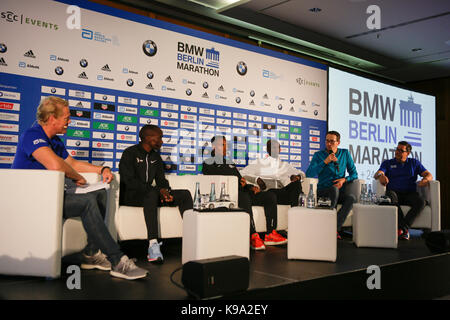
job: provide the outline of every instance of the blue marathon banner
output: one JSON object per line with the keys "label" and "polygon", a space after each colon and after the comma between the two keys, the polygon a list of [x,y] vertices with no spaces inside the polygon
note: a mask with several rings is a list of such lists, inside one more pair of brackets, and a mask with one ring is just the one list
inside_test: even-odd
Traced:
{"label": "blue marathon banner", "polygon": [[164,134],[161,155],[169,172],[181,174],[201,172],[201,164],[211,151],[210,139],[217,134],[225,135],[230,144],[230,156],[240,167],[264,154],[267,139],[278,139],[282,146],[281,157],[305,172],[313,153],[322,148],[327,127],[327,69],[325,65],[116,9],[84,1],[72,1],[68,2],[43,0],[29,1],[3,0],[0,5],[0,26],[2,33],[0,40],[0,168],[9,168],[13,160],[20,134],[34,123],[37,106],[42,98],[49,95],[59,96],[69,101],[71,120],[70,129],[62,137],[72,157],[98,164],[104,163],[117,170],[123,149],[139,142],[138,133],[143,124],[154,124],[160,126]]}
{"label": "blue marathon banner", "polygon": [[415,92],[361,77],[335,69],[329,68],[329,125],[330,129],[339,131],[341,135],[341,147],[348,148],[357,168],[359,177],[367,180],[371,180],[383,161],[394,158],[395,149],[400,141],[407,141],[413,147],[410,156],[417,159],[436,177],[436,134],[435,97],[421,93]]}

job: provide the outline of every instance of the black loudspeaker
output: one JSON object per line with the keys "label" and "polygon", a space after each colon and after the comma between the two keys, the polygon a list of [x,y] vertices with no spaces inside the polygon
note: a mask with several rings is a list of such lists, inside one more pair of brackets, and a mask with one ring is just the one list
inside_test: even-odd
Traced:
{"label": "black loudspeaker", "polygon": [[440,231],[430,232],[430,233],[426,235],[426,244],[430,251],[434,253],[441,253],[450,252],[450,230],[442,230],[444,231]]}
{"label": "black loudspeaker", "polygon": [[244,291],[248,288],[249,282],[249,260],[245,257],[237,256],[229,256],[217,258],[192,261],[188,262],[183,265],[182,282],[185,288],[190,294],[200,298],[213,297]]}

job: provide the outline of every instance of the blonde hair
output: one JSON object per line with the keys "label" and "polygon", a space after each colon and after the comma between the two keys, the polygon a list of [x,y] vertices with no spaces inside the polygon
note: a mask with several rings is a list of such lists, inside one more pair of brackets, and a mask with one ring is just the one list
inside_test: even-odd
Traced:
{"label": "blonde hair", "polygon": [[36,118],[39,124],[45,124],[48,120],[51,115],[57,118],[61,116],[63,107],[68,107],[68,102],[61,98],[53,96],[48,96],[43,99],[37,109]]}

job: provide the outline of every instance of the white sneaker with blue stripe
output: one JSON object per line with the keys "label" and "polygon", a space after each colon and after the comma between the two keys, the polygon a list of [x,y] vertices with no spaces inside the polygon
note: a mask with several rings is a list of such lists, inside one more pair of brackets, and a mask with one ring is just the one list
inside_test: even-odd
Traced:
{"label": "white sneaker with blue stripe", "polygon": [[147,257],[149,262],[159,263],[163,263],[163,256],[160,250],[160,246],[162,245],[162,242],[158,243],[159,242],[153,242],[153,243],[149,245],[148,251],[148,255]]}

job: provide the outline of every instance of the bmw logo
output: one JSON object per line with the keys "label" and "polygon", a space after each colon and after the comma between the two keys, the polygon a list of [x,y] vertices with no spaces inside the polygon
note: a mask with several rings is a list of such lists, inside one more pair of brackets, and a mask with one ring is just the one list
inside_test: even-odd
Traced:
{"label": "bmw logo", "polygon": [[239,104],[241,102],[241,98],[240,97],[236,97],[235,101],[237,101],[235,102]]}
{"label": "bmw logo", "polygon": [[54,93],[52,94],[56,93],[56,89],[54,88],[52,88],[51,91],[51,93]]}
{"label": "bmw logo", "polygon": [[147,78],[149,79],[153,79],[154,75],[154,73],[150,71],[148,72],[147,73]]}
{"label": "bmw logo", "polygon": [[0,43],[0,53],[5,53],[7,51],[7,47],[4,43]]}
{"label": "bmw logo", "polygon": [[81,144],[81,142],[80,141],[76,141],[75,144],[76,146],[80,146]]}
{"label": "bmw logo", "polygon": [[127,81],[127,85],[130,87],[131,87],[135,84],[134,83],[133,79],[128,79]]}
{"label": "bmw logo", "polygon": [[319,115],[318,114],[318,110],[315,110],[314,113],[315,116]]}
{"label": "bmw logo", "polygon": [[294,98],[290,98],[290,103],[293,104],[294,102]]}
{"label": "bmw logo", "polygon": [[58,75],[62,75],[64,72],[63,68],[59,66],[55,68],[55,73]]}
{"label": "bmw logo", "polygon": [[157,52],[157,48],[156,43],[151,40],[148,40],[144,42],[142,47],[144,52],[146,55],[151,57],[155,55]]}
{"label": "bmw logo", "polygon": [[250,96],[253,97],[255,96],[255,91],[253,90],[250,91]]}
{"label": "bmw logo", "polygon": [[149,107],[152,105],[152,101],[148,101],[147,103],[147,107],[148,105]]}
{"label": "bmw logo", "polygon": [[188,88],[187,90],[186,88],[186,95],[190,96],[192,94],[192,90]]}
{"label": "bmw logo", "polygon": [[283,108],[283,107],[280,103],[278,106],[278,110],[282,110]]}
{"label": "bmw logo", "polygon": [[106,136],[105,132],[104,134],[103,132],[101,135],[101,139],[102,137],[104,139]]}
{"label": "bmw logo", "polygon": [[203,82],[203,88],[206,89],[209,87],[209,86],[208,82],[204,81],[206,82]]}
{"label": "bmw logo", "polygon": [[129,125],[128,127],[127,125],[125,128],[125,131],[129,131],[130,129]]}
{"label": "bmw logo", "polygon": [[238,74],[242,76],[246,74],[247,72],[247,66],[245,62],[241,61],[237,64],[236,68],[238,73]]}
{"label": "bmw logo", "polygon": [[80,62],[79,61],[81,67],[86,68],[88,65],[88,63],[86,59],[81,59]]}

